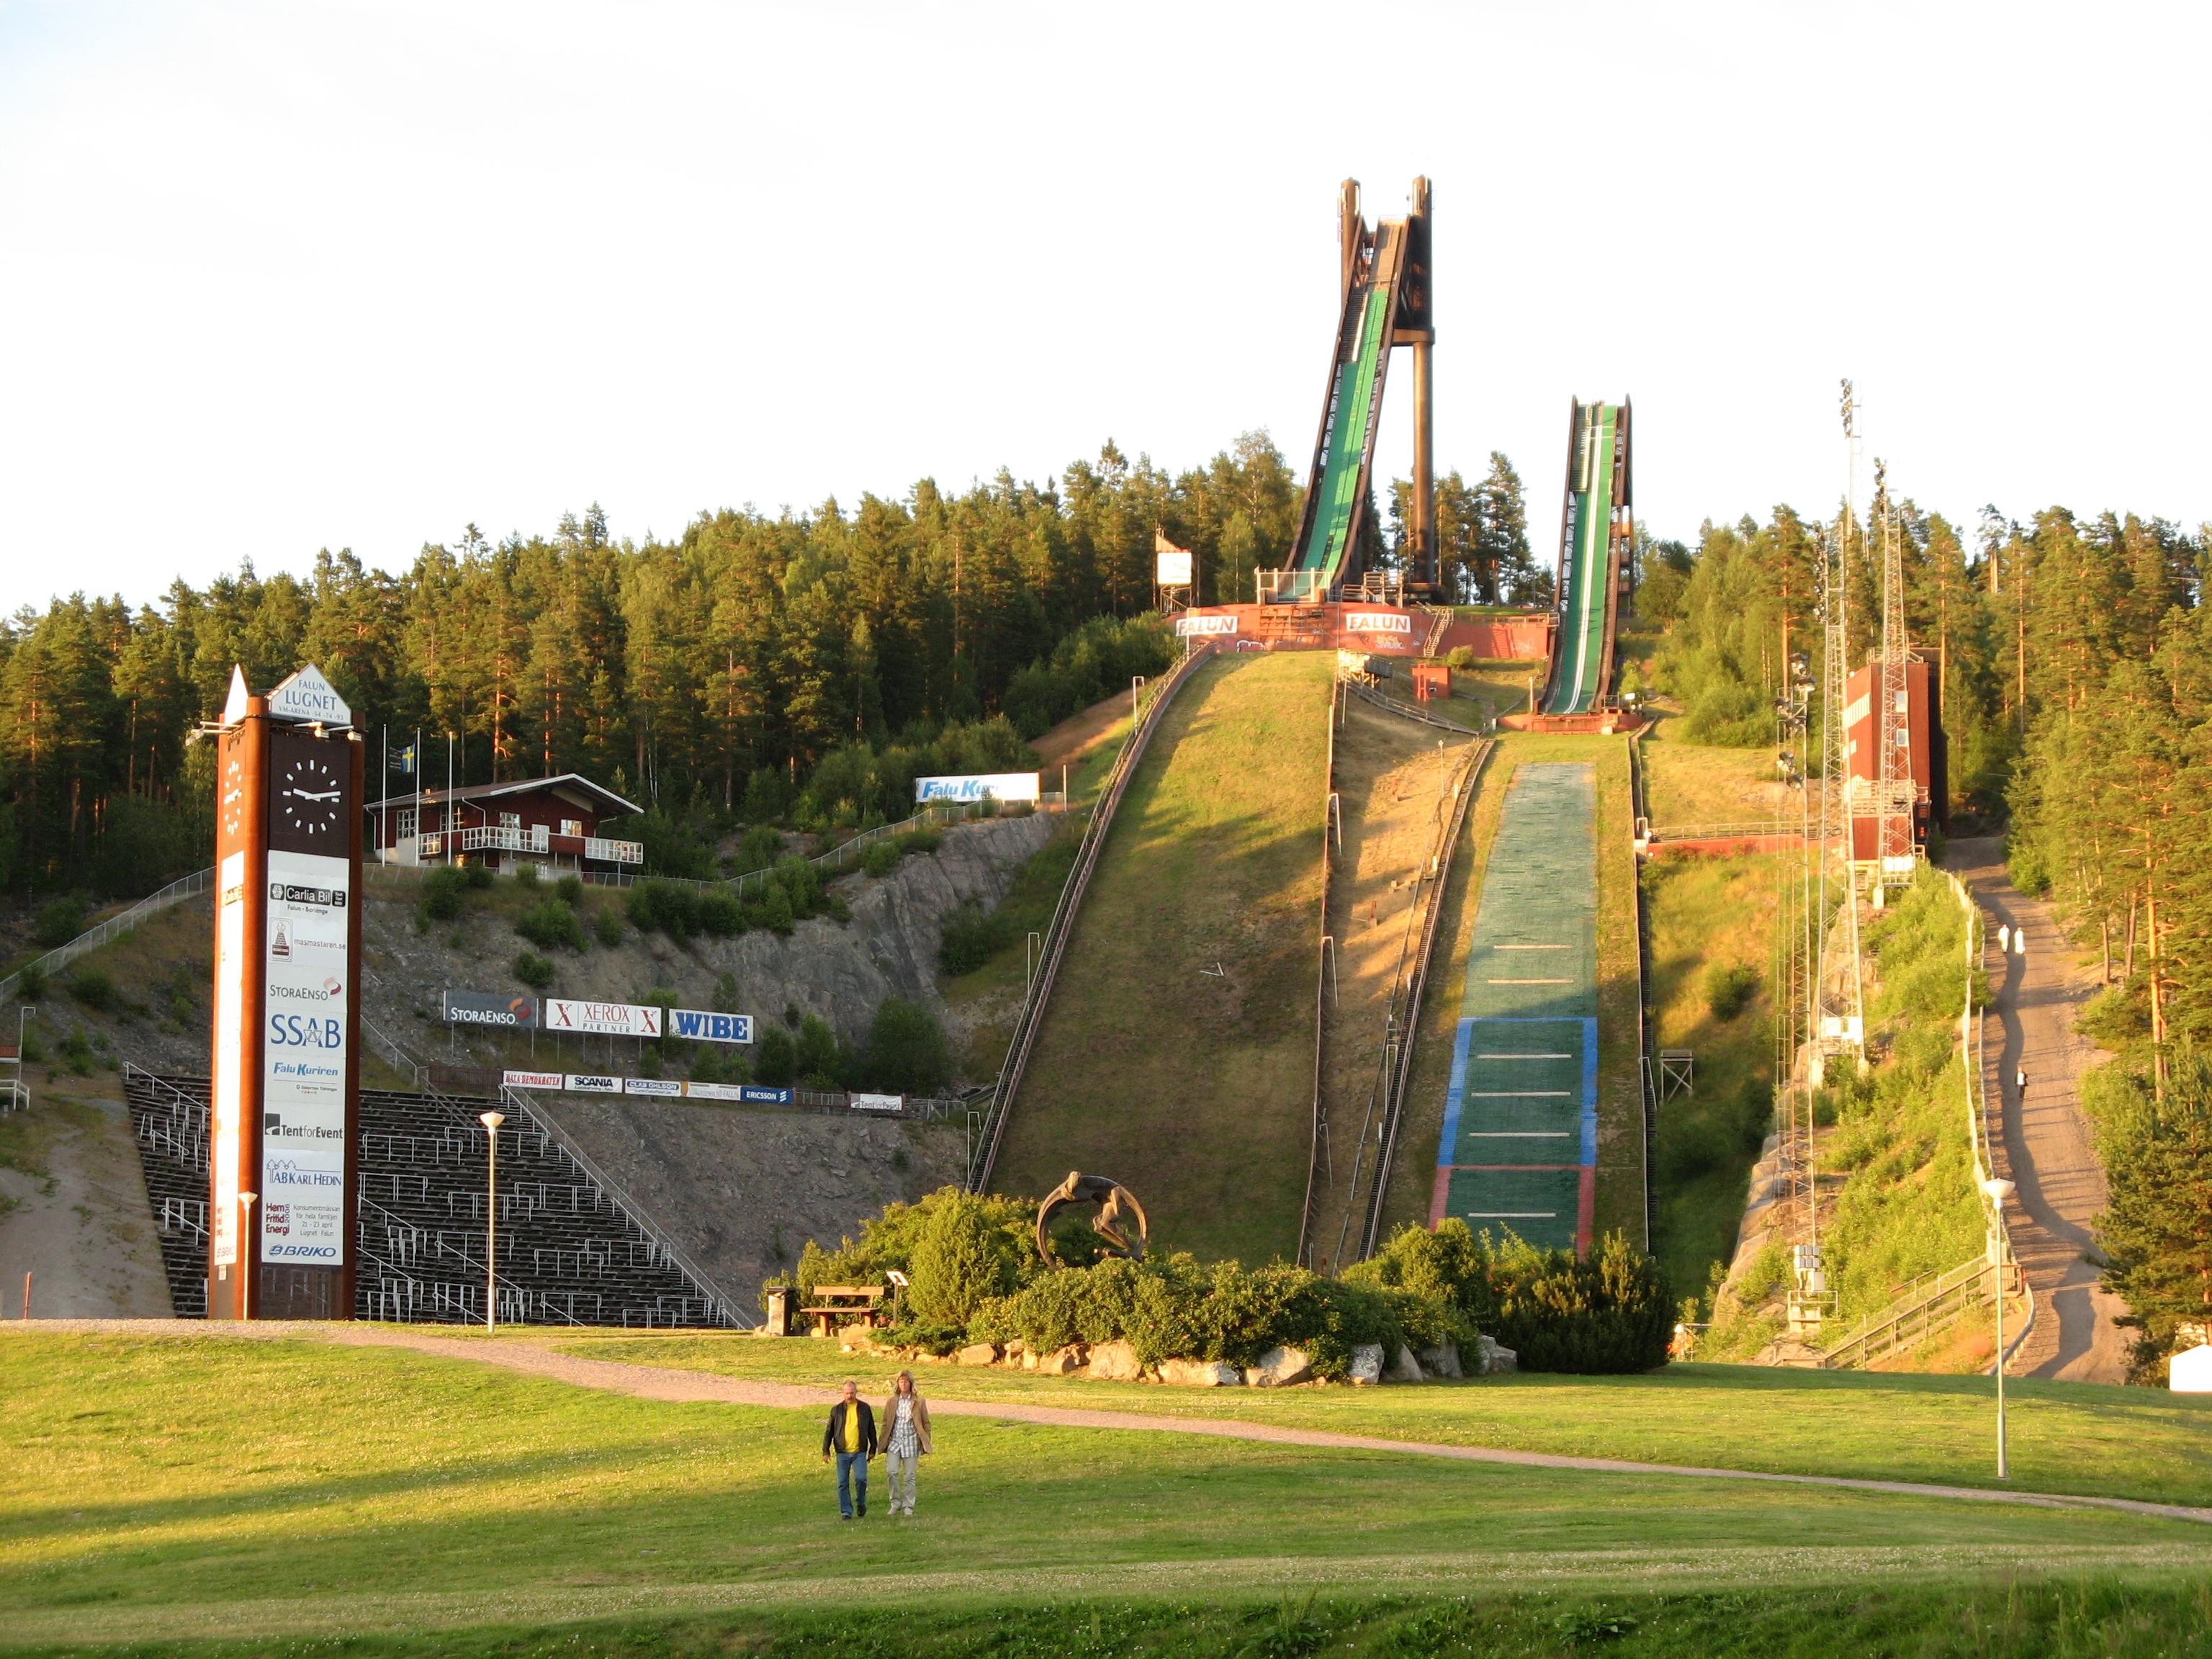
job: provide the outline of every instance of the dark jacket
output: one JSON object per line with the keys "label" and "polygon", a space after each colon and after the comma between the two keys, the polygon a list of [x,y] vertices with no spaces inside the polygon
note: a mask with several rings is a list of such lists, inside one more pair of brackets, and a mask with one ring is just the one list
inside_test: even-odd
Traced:
{"label": "dark jacket", "polygon": [[[848,1404],[841,1399],[832,1408],[825,1427],[823,1451],[825,1455],[845,1449],[844,1416]],[[859,1450],[866,1456],[873,1457],[878,1450],[876,1424],[873,1411],[865,1400],[857,1400],[851,1406],[860,1413]]]}

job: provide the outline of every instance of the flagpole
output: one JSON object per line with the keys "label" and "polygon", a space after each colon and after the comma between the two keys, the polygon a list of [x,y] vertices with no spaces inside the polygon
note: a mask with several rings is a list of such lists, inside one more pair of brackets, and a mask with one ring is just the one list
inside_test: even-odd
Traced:
{"label": "flagpole", "polygon": [[421,862],[420,842],[424,828],[422,821],[422,774],[420,751],[420,727],[415,729],[413,760],[410,769],[416,780],[415,795],[416,811],[416,841],[415,863],[418,867]]}
{"label": "flagpole", "polygon": [[389,783],[389,753],[388,723],[382,723],[381,727],[382,771],[380,779],[378,862],[381,865],[386,856]]}
{"label": "flagpole", "polygon": [[[450,729],[447,733],[448,745],[448,787],[444,804],[443,820],[443,834],[449,838],[454,830],[453,799],[453,733]],[[441,842],[446,860],[450,865],[455,861],[456,849],[449,840]]]}

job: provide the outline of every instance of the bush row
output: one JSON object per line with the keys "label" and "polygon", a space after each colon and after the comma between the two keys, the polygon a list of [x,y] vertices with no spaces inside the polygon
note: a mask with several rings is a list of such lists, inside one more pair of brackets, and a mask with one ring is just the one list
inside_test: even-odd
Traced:
{"label": "bush row", "polygon": [[[1146,1364],[1184,1357],[1248,1366],[1276,1345],[1305,1349],[1321,1376],[1342,1377],[1357,1345],[1424,1349],[1486,1334],[1518,1352],[1523,1368],[1591,1374],[1646,1370],[1664,1363],[1675,1316],[1662,1269],[1619,1235],[1609,1236],[1592,1259],[1475,1234],[1462,1221],[1401,1230],[1376,1257],[1333,1279],[1284,1262],[1251,1269],[1232,1260],[1206,1265],[1183,1253],[1053,1268],[1037,1259],[1031,1230],[1036,1205],[1018,1199],[972,1196],[951,1187],[911,1205],[893,1204],[833,1252],[808,1243],[794,1275],[803,1294],[822,1283],[879,1283],[893,1267],[908,1274],[902,1335],[941,1352],[964,1340],[1003,1342],[1018,1338],[1037,1352],[1079,1342],[1127,1341]],[[1063,1256],[1076,1255],[1088,1230],[1076,1226],[1061,1243]]]}

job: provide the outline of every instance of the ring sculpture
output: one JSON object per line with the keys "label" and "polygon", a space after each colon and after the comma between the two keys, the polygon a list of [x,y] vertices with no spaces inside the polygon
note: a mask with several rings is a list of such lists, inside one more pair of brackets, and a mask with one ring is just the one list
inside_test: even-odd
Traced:
{"label": "ring sculpture", "polygon": [[1091,1225],[1109,1247],[1103,1254],[1143,1260],[1149,1231],[1143,1208],[1133,1194],[1113,1178],[1073,1172],[1039,1205],[1035,1238],[1041,1258],[1049,1266],[1061,1265],[1052,1244],[1048,1229],[1057,1212],[1069,1206],[1098,1206]]}

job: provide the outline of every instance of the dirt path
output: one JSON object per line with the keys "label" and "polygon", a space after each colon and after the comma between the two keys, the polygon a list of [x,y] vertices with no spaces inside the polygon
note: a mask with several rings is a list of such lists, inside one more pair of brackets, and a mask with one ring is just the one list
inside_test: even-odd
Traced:
{"label": "dirt path", "polygon": [[[1045,1426],[1176,1434],[1272,1443],[1434,1457],[1462,1462],[1569,1471],[1760,1482],[2053,1509],[2090,1508],[2212,1524],[2212,1509],[2128,1499],[1866,1479],[1684,1466],[1399,1440],[1237,1420],[1156,1417],[1141,1413],[1020,1404],[933,1400],[933,1417],[970,1417],[1026,1422]],[[200,1340],[314,1340],[347,1346],[397,1347],[442,1358],[476,1362],[559,1382],[672,1403],[716,1402],[783,1409],[823,1410],[837,1398],[831,1389],[737,1379],[709,1373],[586,1358],[526,1341],[449,1337],[416,1328],[368,1323],[273,1322],[219,1328],[198,1321],[59,1321],[64,1328],[139,1334],[167,1333]],[[0,1321],[0,1340],[10,1328]]]}
{"label": "dirt path", "polygon": [[[1984,957],[2002,1041],[1987,1042],[1984,1086],[2003,1103],[1997,1154],[2002,1173],[2018,1185],[2018,1206],[2010,1222],[2014,1245],[2039,1302],[2036,1324],[2013,1366],[2013,1374],[2109,1383],[2125,1382],[2128,1334],[2117,1323],[2125,1306],[2103,1287],[2084,1254],[2094,1247],[2092,1226],[2108,1200],[2106,1184],[2078,1097],[2079,1079],[2098,1056],[2094,1046],[2074,1031],[2074,1017],[2098,988],[2092,976],[2079,970],[2047,903],[2019,895],[2006,873],[2001,840],[1990,837],[1953,841],[1945,861],[1970,887],[1988,917],[1989,945]],[[1998,927],[2026,930],[2027,954],[1997,956]],[[2028,1080],[2024,1099],[2013,1080],[2023,1070]]]}
{"label": "dirt path", "polygon": [[1107,740],[1117,723],[1131,714],[1131,699],[1125,689],[1068,718],[1032,741],[1030,746],[1037,756],[1041,770],[1051,775],[1043,781],[1042,787],[1056,791],[1060,787],[1059,771],[1063,765],[1073,770],[1098,744]]}
{"label": "dirt path", "polygon": [[25,1273],[33,1273],[30,1314],[33,1317],[167,1317],[173,1310],[127,1109],[119,1100],[100,1100],[92,1085],[33,1084],[33,1106],[0,1121],[0,1308],[9,1319],[21,1318]]}

